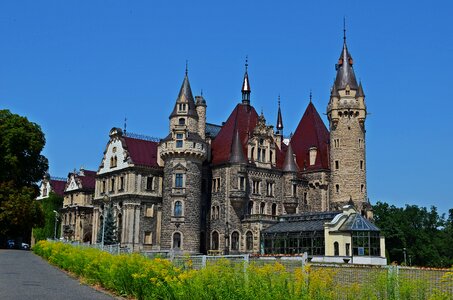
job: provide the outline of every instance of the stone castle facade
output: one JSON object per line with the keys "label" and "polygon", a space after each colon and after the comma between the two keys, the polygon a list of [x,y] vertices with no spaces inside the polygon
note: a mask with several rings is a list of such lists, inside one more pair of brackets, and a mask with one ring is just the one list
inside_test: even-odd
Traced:
{"label": "stone castle facade", "polygon": [[175,249],[190,253],[259,253],[263,250],[262,231],[279,222],[279,216],[309,212],[339,211],[346,204],[353,204],[356,210],[366,217],[371,218],[371,207],[367,199],[365,141],[365,124],[367,113],[362,85],[356,81],[352,59],[345,41],[336,68],[337,72],[326,111],[329,123],[327,129],[311,99],[292,137],[286,140],[283,135],[283,121],[279,101],[276,127],[269,124],[262,113],[258,114],[253,106],[247,64],[242,85],[242,100],[235,106],[227,120],[221,125],[207,124],[206,113],[209,103],[201,96],[193,97],[187,72],[169,118],[169,131],[166,137],[158,141],[132,135],[113,127],[101,164],[96,172],[93,196],[91,200],[91,241],[96,242],[106,205],[113,205],[120,244],[135,250],[150,250],[163,251]]}

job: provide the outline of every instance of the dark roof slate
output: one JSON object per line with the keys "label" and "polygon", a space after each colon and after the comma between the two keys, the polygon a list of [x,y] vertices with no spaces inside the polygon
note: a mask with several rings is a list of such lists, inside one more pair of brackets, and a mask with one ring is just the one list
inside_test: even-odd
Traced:
{"label": "dark roof slate", "polygon": [[319,212],[317,213],[312,212],[308,213],[304,213],[295,215],[286,215],[281,218],[280,222],[262,231],[264,234],[279,233],[291,232],[322,231],[324,230],[324,224],[332,220],[338,212]]}
{"label": "dark roof slate", "polygon": [[342,51],[337,65],[336,64],[337,73],[335,81],[335,86],[339,89],[345,89],[346,86],[349,85],[351,89],[357,89],[358,87],[357,81],[354,73],[353,66],[353,61],[352,57],[347,49],[346,40],[344,42]]}
{"label": "dark roof slate", "polygon": [[177,98],[176,103],[170,117],[171,118],[178,115],[177,111],[177,107],[179,103],[184,103],[188,104],[188,108],[187,115],[193,117],[198,118],[198,115],[196,111],[195,103],[193,95],[191,89],[187,73],[186,73]]}

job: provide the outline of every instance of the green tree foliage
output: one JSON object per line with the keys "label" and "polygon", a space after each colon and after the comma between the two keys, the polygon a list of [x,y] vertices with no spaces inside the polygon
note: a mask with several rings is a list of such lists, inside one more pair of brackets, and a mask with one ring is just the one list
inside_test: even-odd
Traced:
{"label": "green tree foliage", "polygon": [[39,203],[34,200],[38,193],[36,182],[40,180],[43,176],[48,167],[48,161],[41,153],[45,143],[45,138],[40,126],[34,123],[30,122],[26,118],[12,113],[8,110],[0,110],[0,240],[4,241],[6,237],[21,237],[28,241],[32,226],[43,226],[43,213]]}
{"label": "green tree foliage", "polygon": [[[116,244],[117,242],[117,236],[116,223],[113,214],[113,210],[111,204],[106,210],[105,226],[104,239],[104,245],[109,245]],[[97,238],[97,242],[100,243],[102,242],[102,236],[103,224],[101,221],[100,227]]]}
{"label": "green tree foliage", "polygon": [[378,202],[374,207],[374,216],[376,224],[381,230],[386,239],[386,246],[390,261],[395,261],[399,263],[404,263],[404,249],[406,249],[406,263],[421,266],[448,267],[453,264],[453,251],[451,247],[453,244],[453,208],[450,212],[450,217],[446,221],[444,215],[440,216],[434,206],[429,210],[424,207],[419,207],[415,205],[408,205],[404,208],[395,207],[386,203]]}
{"label": "green tree foliage", "polygon": [[7,182],[11,181],[17,186],[30,186],[41,180],[48,167],[48,161],[41,153],[45,143],[45,137],[39,125],[29,121],[24,117],[12,113],[8,110],[0,110],[0,182]]}
{"label": "green tree foliage", "polygon": [[34,200],[36,193],[35,189],[30,187],[25,187],[17,188],[11,181],[6,183],[0,183],[0,236],[19,236],[29,232],[33,226],[43,226],[43,212],[39,203]]}
{"label": "green tree foliage", "polygon": [[[34,228],[33,232],[34,238],[35,236],[36,241],[43,240],[54,237],[55,225],[56,220],[54,210],[57,211],[62,207],[63,202],[63,198],[55,193],[51,192],[48,197],[41,200],[41,203],[44,215],[44,227]],[[59,237],[60,227],[58,221],[57,226],[57,237]]]}

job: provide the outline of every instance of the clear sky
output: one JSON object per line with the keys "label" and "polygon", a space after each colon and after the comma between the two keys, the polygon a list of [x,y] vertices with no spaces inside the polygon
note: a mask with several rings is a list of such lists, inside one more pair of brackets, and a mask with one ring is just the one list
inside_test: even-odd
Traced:
{"label": "clear sky", "polygon": [[453,166],[453,149],[451,115],[453,108],[453,9],[451,1],[91,1],[2,1],[0,5],[0,106],[40,124],[46,135],[47,143],[43,153],[49,158],[51,176],[66,177],[70,171],[81,166],[95,171],[99,167],[111,127],[122,127],[126,116],[128,131],[163,138],[168,132],[168,120],[184,76],[185,62],[189,60],[189,76],[194,95],[202,90],[208,106],[207,121],[219,124],[226,119],[240,98],[245,56],[249,56],[249,74],[252,90],[251,101],[258,111],[263,110],[268,122],[275,125],[278,94],[281,98],[285,135],[294,131],[308,103],[310,88],[313,92],[313,102],[327,124],[325,112],[335,73],[334,66],[342,49],[343,17],[346,17],[348,47],[354,59],[356,76],[363,82],[369,114],[367,121],[367,153],[368,191],[371,202],[384,201],[400,206],[411,204],[429,207],[434,204],[442,213],[453,207],[451,170]]}

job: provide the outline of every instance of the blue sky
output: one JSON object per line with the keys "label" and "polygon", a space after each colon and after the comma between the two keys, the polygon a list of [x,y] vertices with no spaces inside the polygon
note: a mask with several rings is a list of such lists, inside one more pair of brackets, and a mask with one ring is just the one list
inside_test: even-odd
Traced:
{"label": "blue sky", "polygon": [[240,92],[245,56],[249,55],[249,73],[252,91],[251,101],[258,111],[263,110],[268,122],[275,125],[277,98],[281,94],[282,110],[286,134],[294,131],[308,103],[310,88],[313,92],[313,102],[323,118],[335,74],[334,66],[342,48],[343,16],[346,16],[348,47],[354,59],[356,76],[362,80],[370,115],[367,120],[367,155],[368,191],[371,202],[384,201],[400,206],[407,203],[428,207],[435,204],[442,213],[453,207],[451,177],[453,145],[449,113],[453,110],[453,9],[450,1],[213,1],[3,1],[0,6],[0,107],[25,116],[41,125],[48,141],[43,153],[49,158],[51,176],[66,177],[69,171],[82,166],[88,169],[98,170],[111,127],[122,127],[126,116],[128,131],[164,138],[168,130],[168,119],[184,75],[185,61],[189,60],[189,76],[194,94],[203,93],[208,105],[208,122],[219,124],[226,119],[241,96]]}

